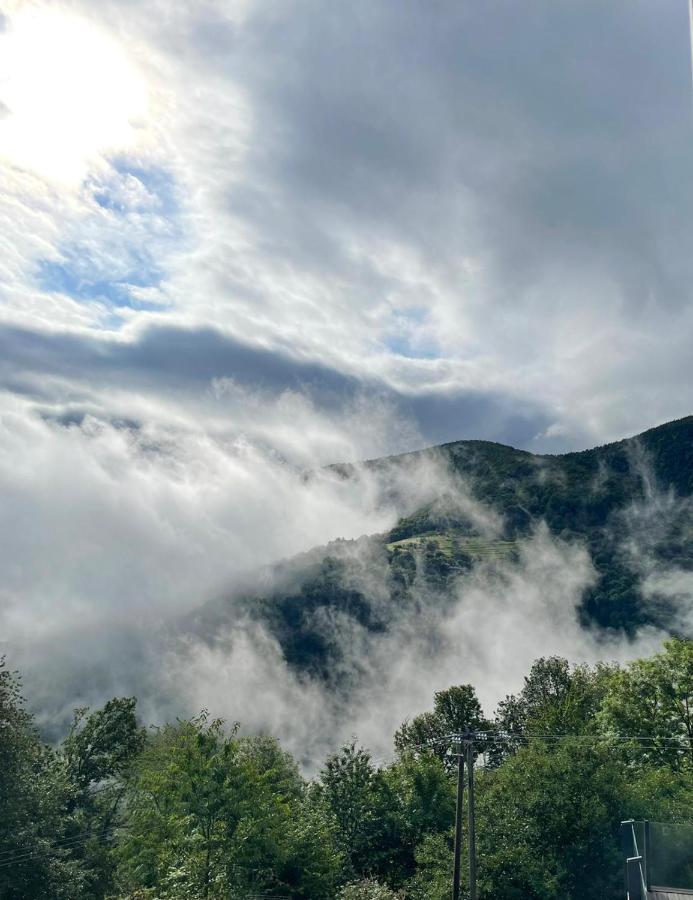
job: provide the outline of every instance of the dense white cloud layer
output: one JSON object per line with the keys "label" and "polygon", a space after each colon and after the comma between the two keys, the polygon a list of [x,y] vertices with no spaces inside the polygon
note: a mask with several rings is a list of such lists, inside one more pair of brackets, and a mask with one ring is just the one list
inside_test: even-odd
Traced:
{"label": "dense white cloud layer", "polygon": [[[272,406],[263,403],[264,425],[237,432],[202,433],[186,419],[141,425],[132,419],[104,420],[89,414],[59,419],[46,418],[23,402],[8,401],[0,422],[0,492],[3,498],[1,563],[3,574],[0,632],[10,645],[87,627],[107,630],[109,625],[140,620],[143,625],[190,609],[262,566],[338,537],[354,537],[390,526],[396,508],[382,505],[367,478],[351,485],[319,469],[306,481],[304,471],[312,466],[304,442],[337,455],[359,453],[347,432],[387,429],[388,413],[383,409],[381,420],[354,407],[341,430],[310,408],[302,397],[286,394]],[[237,391],[232,401],[252,410],[257,399]]]}

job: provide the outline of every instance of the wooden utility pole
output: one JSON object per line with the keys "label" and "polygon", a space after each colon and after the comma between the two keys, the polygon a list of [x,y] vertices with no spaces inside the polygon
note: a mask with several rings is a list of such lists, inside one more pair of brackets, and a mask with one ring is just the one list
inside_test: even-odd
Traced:
{"label": "wooden utility pole", "polygon": [[474,746],[473,737],[470,736],[467,745],[468,794],[468,844],[469,866],[469,900],[477,900],[477,890],[475,832],[475,806],[474,783]]}
{"label": "wooden utility pole", "polygon": [[457,738],[459,742],[458,749],[457,801],[456,806],[454,856],[453,881],[452,896],[453,900],[459,900],[460,896],[460,866],[462,834],[463,804],[464,782],[464,751],[461,738]]}

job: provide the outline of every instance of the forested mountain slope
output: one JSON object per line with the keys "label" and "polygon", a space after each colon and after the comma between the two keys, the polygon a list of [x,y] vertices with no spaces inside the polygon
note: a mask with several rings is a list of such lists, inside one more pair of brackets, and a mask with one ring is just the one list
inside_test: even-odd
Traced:
{"label": "forested mountain slope", "polygon": [[[395,619],[433,609],[443,612],[461,583],[481,568],[515,566],[520,548],[543,530],[555,541],[584,547],[596,572],[580,598],[579,615],[585,628],[619,630],[632,634],[648,623],[676,633],[683,628],[682,606],[691,600],[686,594],[693,579],[693,415],[650,430],[638,436],[593,449],[556,456],[537,455],[486,441],[461,441],[413,453],[350,465],[331,466],[333,475],[348,480],[370,478],[381,485],[384,498],[391,491],[406,492],[407,479],[419,479],[424,471],[437,473],[427,500],[399,519],[390,532],[349,541],[337,541],[276,567],[265,589],[248,591],[243,606],[250,616],[263,622],[280,644],[288,662],[299,669],[331,679],[351,677],[354,672],[340,669],[345,639],[353,643],[363,635],[387,631]],[[208,629],[229,604],[207,609],[197,620]]]}

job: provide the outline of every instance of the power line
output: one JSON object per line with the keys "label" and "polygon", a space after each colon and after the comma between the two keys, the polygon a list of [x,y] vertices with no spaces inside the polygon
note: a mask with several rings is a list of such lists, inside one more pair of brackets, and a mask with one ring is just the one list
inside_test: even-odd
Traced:
{"label": "power line", "polygon": [[[679,738],[672,738],[644,735],[630,735],[562,733],[553,734],[547,733],[537,733],[480,731],[469,733],[474,739],[489,742],[497,741],[512,742],[519,742],[529,740],[561,741],[565,740],[593,742],[642,743],[664,744],[689,750],[693,748],[693,737],[690,739],[683,735]],[[414,751],[433,748],[439,745],[459,741],[464,733],[452,733],[441,738],[405,749]]]}
{"label": "power line", "polygon": [[[83,834],[53,842],[45,848],[21,851],[6,851],[0,857],[0,868],[41,856],[48,852],[56,850],[71,850],[94,839],[105,836],[111,831],[130,828],[124,824],[117,824],[91,833],[87,835]],[[13,852],[17,855],[12,856]]]}
{"label": "power line", "polygon": [[[683,735],[679,738],[642,735],[630,735],[563,733],[517,733],[506,731],[486,731],[472,732],[475,741],[490,743],[496,742],[517,743],[533,740],[541,740],[549,742],[573,741],[616,743],[634,743],[657,745],[690,752],[693,748],[693,739],[690,740]],[[455,741],[459,741],[460,733],[451,732],[414,745],[409,746],[386,756],[369,757],[369,762],[376,767],[393,763],[409,752],[419,752],[438,749]],[[115,782],[89,790],[88,796],[91,797],[109,791],[123,790],[124,784]],[[160,765],[146,767],[145,774],[158,773],[170,766],[170,762],[162,761]],[[135,772],[134,777],[139,773]]]}
{"label": "power line", "polygon": [[[132,827],[124,823],[110,826],[87,835],[82,835],[54,842],[47,848],[20,852],[16,856],[0,861],[0,868],[2,868],[42,856],[48,851],[57,850],[72,850],[90,841],[95,838],[107,836],[109,832],[128,830]],[[257,873],[264,870],[255,867],[232,864],[230,868],[244,872]],[[259,894],[252,897],[265,897],[274,900],[287,900],[289,899],[267,894]]]}
{"label": "power line", "polygon": [[[487,745],[495,743],[520,744],[535,740],[558,744],[562,742],[618,744],[639,744],[642,750],[661,749],[679,750],[693,752],[693,741],[682,735],[678,737],[663,737],[652,735],[556,733],[517,733],[501,730],[487,730],[477,732],[450,732],[413,745],[386,757],[369,758],[369,762],[375,766],[392,764],[408,752],[438,751],[447,745],[449,757],[459,756],[461,761],[465,752],[469,756],[468,767],[472,765],[473,753],[469,755],[469,748],[478,743]],[[119,823],[86,835],[79,835],[53,842],[45,848],[22,851],[7,851],[0,853],[0,868],[29,860],[54,850],[72,850],[90,841],[117,831],[127,829],[129,825]],[[123,782],[107,784],[89,791],[89,797],[113,790],[124,790]],[[161,765],[147,767],[145,771],[149,773],[160,772],[171,764],[163,760]],[[451,752],[450,745],[456,743],[460,745],[458,753]]]}

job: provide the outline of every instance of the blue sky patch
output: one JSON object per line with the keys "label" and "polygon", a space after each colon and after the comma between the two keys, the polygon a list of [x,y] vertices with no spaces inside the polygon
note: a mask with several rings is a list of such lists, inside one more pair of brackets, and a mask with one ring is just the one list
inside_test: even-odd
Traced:
{"label": "blue sky patch", "polygon": [[431,343],[422,338],[421,330],[428,318],[428,311],[423,307],[411,307],[396,310],[394,314],[394,326],[392,331],[382,338],[382,344],[391,352],[400,356],[413,359],[434,359],[439,358],[440,354],[437,348]]}
{"label": "blue sky patch", "polygon": [[37,275],[38,284],[44,290],[50,292],[59,292],[81,301],[99,301],[114,307],[126,306],[141,309],[154,308],[156,304],[149,304],[133,297],[129,287],[158,287],[162,279],[162,273],[144,258],[140,259],[141,265],[126,273],[124,277],[114,280],[103,278],[97,266],[91,265],[88,256],[80,259],[69,257],[63,262],[44,260],[39,265]]}
{"label": "blue sky patch", "polygon": [[98,302],[114,310],[124,307],[143,309],[160,308],[160,303],[143,300],[133,288],[158,288],[164,280],[167,256],[181,238],[175,182],[171,174],[162,168],[136,165],[124,158],[111,160],[110,174],[85,184],[86,189],[106,214],[98,213],[86,225],[87,238],[78,237],[57,248],[58,257],[39,261],[36,271],[36,282],[41,289],[48,292],[59,292],[83,303]]}
{"label": "blue sky patch", "polygon": [[432,347],[428,347],[417,345],[413,346],[409,337],[405,336],[388,337],[382,342],[388,350],[397,355],[413,359],[435,359],[440,357],[439,352]]}
{"label": "blue sky patch", "polygon": [[162,167],[137,165],[125,158],[111,159],[112,176],[91,185],[94,199],[102,208],[118,213],[125,214],[134,209],[142,208],[169,219],[177,215],[179,208],[174,177]]}

